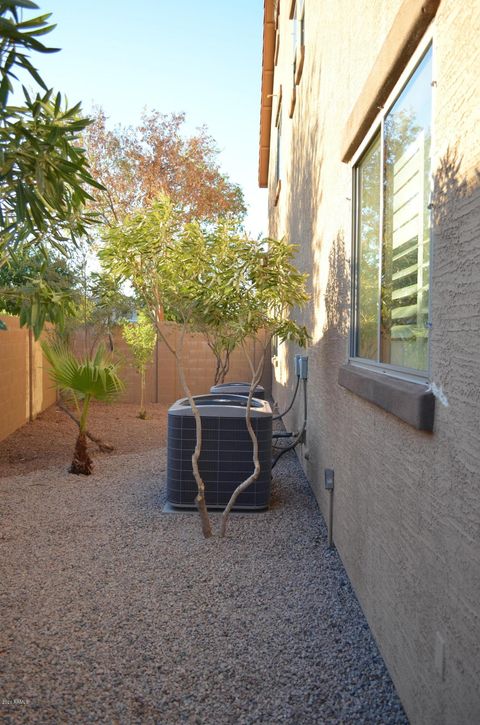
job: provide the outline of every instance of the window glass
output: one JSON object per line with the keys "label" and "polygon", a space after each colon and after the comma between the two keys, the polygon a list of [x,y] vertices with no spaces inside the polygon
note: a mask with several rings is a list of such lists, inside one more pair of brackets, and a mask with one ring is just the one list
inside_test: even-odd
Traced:
{"label": "window glass", "polygon": [[379,275],[380,253],[380,190],[381,150],[380,133],[376,137],[358,167],[357,175],[359,212],[358,229],[358,287],[357,291],[358,301],[357,311],[358,317],[357,342],[357,353],[360,357],[374,360],[378,360],[379,322]]}
{"label": "window glass", "polygon": [[426,371],[428,364],[429,269],[430,228],[428,206],[429,202],[431,90],[431,51],[429,51],[391,110],[386,117],[384,125],[384,200],[381,335],[381,361],[399,366]]}
{"label": "window glass", "polygon": [[381,128],[355,168],[356,196],[356,292],[355,356],[379,362],[420,371],[428,370],[430,227],[429,198],[430,194],[431,98],[431,47],[425,55],[407,84],[382,121]]}

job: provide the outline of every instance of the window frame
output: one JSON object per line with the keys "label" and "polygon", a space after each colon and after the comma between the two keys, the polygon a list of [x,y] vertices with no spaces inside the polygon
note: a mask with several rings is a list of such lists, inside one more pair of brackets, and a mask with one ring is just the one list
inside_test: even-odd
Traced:
{"label": "window frame", "polygon": [[[351,320],[349,342],[349,363],[363,369],[391,376],[407,382],[426,383],[431,377],[431,346],[429,337],[427,356],[428,362],[426,370],[418,370],[360,357],[356,355],[358,327],[358,231],[360,216],[357,212],[359,208],[359,163],[374,142],[378,133],[380,137],[380,163],[382,170],[384,163],[384,121],[411,79],[420,63],[431,47],[432,54],[432,73],[431,94],[432,122],[435,113],[435,90],[436,86],[435,41],[433,27],[424,36],[415,50],[383,107],[379,107],[379,111],[373,123],[350,161],[352,176],[351,259]],[[380,242],[378,282],[379,288],[378,294],[379,306],[381,315],[381,274],[383,259],[383,232],[384,194],[382,190],[380,201],[380,213],[382,222],[380,226]],[[433,224],[430,224],[429,305],[429,324],[431,329],[432,295],[432,271],[434,256],[433,243]],[[435,164],[433,155],[435,131],[433,121],[431,127],[431,159],[430,182]],[[432,197],[433,187],[431,183],[430,198]]]}

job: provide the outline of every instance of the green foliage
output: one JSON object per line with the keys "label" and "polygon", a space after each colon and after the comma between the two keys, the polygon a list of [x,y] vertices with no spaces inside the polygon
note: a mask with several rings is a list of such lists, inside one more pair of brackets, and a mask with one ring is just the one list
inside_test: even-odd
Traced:
{"label": "green foliage", "polygon": [[141,387],[141,396],[139,417],[144,420],[147,416],[144,403],[145,391],[146,365],[152,360],[153,354],[157,339],[157,331],[150,319],[144,311],[139,311],[137,322],[133,323],[125,322],[122,327],[122,333],[123,337],[131,349],[134,359],[134,363],[140,375]]}
{"label": "green foliage", "polygon": [[122,325],[122,336],[131,349],[133,355],[136,368],[140,372],[144,371],[145,367],[152,359],[153,351],[155,347],[157,336],[156,330],[151,321],[143,311],[139,312],[137,322],[124,322]]}
{"label": "green foliage", "polygon": [[11,258],[0,270],[0,306],[7,314],[18,315],[20,319],[20,325],[31,327],[37,340],[46,322],[55,323],[60,329],[64,328],[66,318],[75,314],[76,306],[75,279],[73,270],[69,268],[65,258],[53,255],[49,258],[35,250],[24,249],[21,254]]}
{"label": "green foliage", "polygon": [[[37,9],[37,5],[27,0],[0,0],[0,257],[0,265],[23,246],[42,247],[46,239],[61,252],[65,254],[65,244],[70,240],[75,243],[79,236],[85,234],[94,217],[85,212],[85,203],[91,198],[88,187],[104,188],[91,177],[85,152],[79,145],[80,134],[91,121],[80,117],[80,103],[70,109],[62,101],[61,95],[49,90],[24,51],[51,52],[57,49],[48,48],[37,40],[37,36],[49,33],[54,26],[48,25],[49,14],[21,22],[18,11],[22,8]],[[20,106],[8,105],[9,95],[17,78],[15,74],[17,68],[27,72],[43,91],[32,98],[24,87],[24,103]]]}
{"label": "green foliage", "polygon": [[244,307],[239,323],[247,335],[256,335],[263,329],[268,333],[269,337],[276,336],[280,342],[289,340],[305,347],[309,340],[309,336],[305,326],[298,325],[290,316],[294,309],[302,306],[308,301],[309,297],[305,290],[307,275],[299,272],[293,263],[296,247],[284,238],[278,239],[269,238],[252,244],[242,273],[250,281],[243,297]]}
{"label": "green foliage", "polygon": [[75,314],[76,304],[69,290],[57,289],[40,278],[30,280],[30,284],[22,288],[21,292],[24,296],[19,317],[21,327],[26,326],[33,331],[35,339],[39,338],[43,330],[46,321],[56,325],[60,330],[64,330],[66,317]]}
{"label": "green foliage", "polygon": [[42,349],[51,367],[49,373],[52,379],[61,390],[72,391],[81,397],[93,398],[100,401],[108,402],[112,400],[124,389],[124,385],[118,375],[118,364],[109,360],[103,347],[99,347],[93,358],[79,358],[67,347],[61,343],[51,344],[42,341]]}
{"label": "green foliage", "polygon": [[184,223],[181,212],[165,195],[155,200],[151,206],[126,217],[123,224],[109,229],[105,233],[105,245],[99,255],[108,272],[130,282],[154,321],[162,307],[168,317],[206,334],[214,351],[229,350],[249,336],[256,336],[263,328],[270,336],[277,335],[280,341],[293,340],[304,346],[309,338],[306,329],[288,318],[294,306],[302,306],[308,299],[305,289],[306,276],[298,271],[292,262],[296,247],[285,240],[272,239],[253,241],[241,234],[233,222],[225,222],[204,226],[196,222]]}
{"label": "green foliage", "polygon": [[106,273],[118,280],[130,282],[138,298],[144,305],[151,319],[155,321],[163,307],[180,322],[189,319],[199,288],[199,275],[201,261],[198,255],[199,249],[195,235],[186,233],[181,210],[166,197],[159,197],[151,206],[126,216],[122,224],[106,229],[104,234],[105,246],[98,252]]}
{"label": "green foliage", "polygon": [[0,0],[0,71],[2,76],[0,84],[0,105],[6,106],[9,94],[13,89],[12,80],[18,79],[15,74],[16,68],[23,69],[46,91],[46,85],[23,50],[32,50],[42,53],[49,53],[56,52],[60,49],[46,47],[37,38],[50,32],[56,26],[47,24],[52,14],[46,14],[24,21],[20,20],[20,14],[23,9],[36,10],[38,6],[29,0]]}
{"label": "green foliage", "polygon": [[85,298],[77,320],[83,326],[88,328],[92,348],[96,345],[99,340],[111,334],[114,326],[134,312],[135,308],[135,302],[133,298],[126,295],[122,292],[116,280],[109,276],[101,273],[93,273],[86,281]]}

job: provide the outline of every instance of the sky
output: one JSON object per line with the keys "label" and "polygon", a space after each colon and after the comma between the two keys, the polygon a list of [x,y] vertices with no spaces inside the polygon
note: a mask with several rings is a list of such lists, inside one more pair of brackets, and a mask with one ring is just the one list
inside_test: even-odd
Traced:
{"label": "sky", "polygon": [[220,149],[219,164],[232,180],[241,186],[248,206],[247,229],[253,236],[267,235],[266,190],[257,188],[263,5],[262,0],[185,0],[178,2],[163,0],[84,0],[80,3],[69,0],[36,0],[42,14],[50,11],[57,28],[42,39],[46,45],[62,48],[61,52],[42,56],[36,53],[32,60],[49,87],[66,94],[71,106],[80,100],[86,114],[96,105],[102,106],[108,117],[110,126],[137,124],[144,108],[164,113],[185,112],[187,133],[204,124]]}

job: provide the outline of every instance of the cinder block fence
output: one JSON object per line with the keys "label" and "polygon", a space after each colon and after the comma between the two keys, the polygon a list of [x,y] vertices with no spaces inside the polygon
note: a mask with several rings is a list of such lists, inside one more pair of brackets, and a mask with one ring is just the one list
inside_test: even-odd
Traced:
{"label": "cinder block fence", "polygon": [[[1,316],[7,326],[7,331],[0,331],[0,441],[54,403],[56,399],[56,393],[48,375],[48,365],[41,350],[40,343],[34,341],[33,336],[28,330],[20,328],[18,318]],[[174,357],[162,342],[158,342],[153,357],[153,361],[147,368],[145,402],[169,404],[185,396],[179,380]],[[193,394],[207,393],[214,382],[215,360],[203,335],[196,333],[187,335],[184,342],[184,362],[186,378]],[[129,348],[122,338],[120,328],[113,333],[114,353],[121,363],[120,374],[127,388],[120,398],[122,402],[138,403],[140,399],[140,377],[133,365]],[[248,360],[242,349],[236,349],[232,355],[230,369],[226,382],[234,380],[249,381],[251,376]],[[165,337],[174,349],[178,345],[180,333],[179,327],[175,323],[165,322],[163,326]],[[258,363],[261,353],[261,344],[251,341],[248,346],[254,363]],[[268,391],[271,387],[270,374],[270,365],[267,359],[262,382]],[[79,355],[84,353],[83,336],[78,335],[76,348]]]}
{"label": "cinder block fence", "polygon": [[34,340],[31,331],[20,327],[18,318],[1,316],[8,329],[0,331],[0,441],[54,403],[56,398],[56,392],[50,381],[40,343]]}

